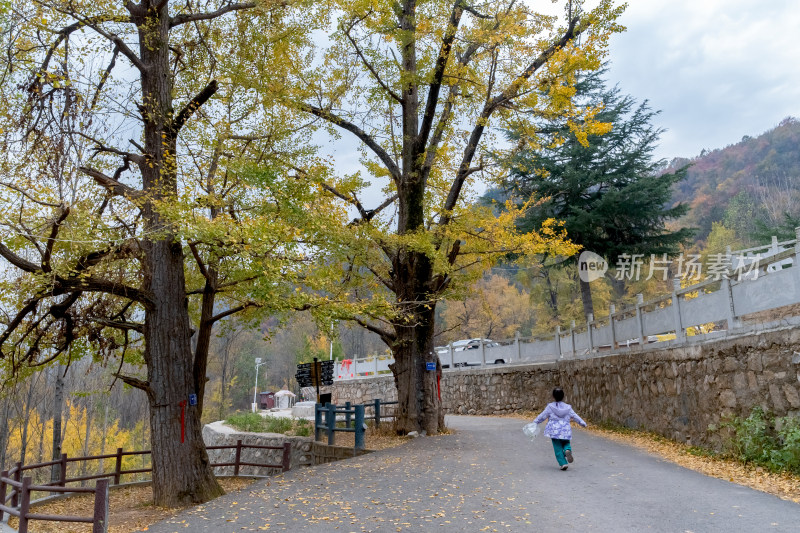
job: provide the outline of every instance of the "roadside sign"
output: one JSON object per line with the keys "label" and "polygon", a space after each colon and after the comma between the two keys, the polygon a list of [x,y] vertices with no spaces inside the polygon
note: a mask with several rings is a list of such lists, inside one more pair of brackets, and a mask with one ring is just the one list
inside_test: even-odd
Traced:
{"label": "roadside sign", "polygon": [[436,363],[434,362],[426,362],[426,370],[429,371],[435,371],[436,369]]}

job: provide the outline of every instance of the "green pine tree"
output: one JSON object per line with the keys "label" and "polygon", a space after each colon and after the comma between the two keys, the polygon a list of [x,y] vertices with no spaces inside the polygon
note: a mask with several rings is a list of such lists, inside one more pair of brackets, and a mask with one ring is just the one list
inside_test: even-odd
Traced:
{"label": "green pine tree", "polygon": [[[531,231],[540,227],[543,221],[551,217],[564,221],[566,231],[572,241],[604,257],[613,266],[621,254],[644,254],[646,259],[652,254],[676,254],[681,244],[691,237],[693,230],[686,228],[671,232],[665,228],[665,223],[684,214],[688,207],[684,205],[671,205],[672,185],[686,177],[687,166],[669,174],[664,172],[665,160],[653,160],[653,151],[662,131],[651,123],[658,112],[651,110],[646,101],[639,104],[630,95],[622,95],[617,87],[607,88],[602,77],[605,71],[583,74],[576,86],[576,98],[586,106],[603,106],[596,120],[612,124],[611,131],[601,136],[589,135],[586,146],[580,142],[563,119],[543,119],[538,126],[552,142],[542,143],[539,149],[525,151],[510,161],[511,172],[505,185],[506,193],[525,199],[532,197],[545,200],[531,208],[521,225],[521,229]],[[590,285],[580,280],[584,314],[594,313]],[[520,141],[519,132],[511,131],[507,134],[512,141]]]}

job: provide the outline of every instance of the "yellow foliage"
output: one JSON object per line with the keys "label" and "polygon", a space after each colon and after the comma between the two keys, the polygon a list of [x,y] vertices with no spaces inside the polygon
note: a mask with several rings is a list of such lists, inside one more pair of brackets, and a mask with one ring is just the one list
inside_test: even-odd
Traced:
{"label": "yellow foliage", "polygon": [[[62,423],[63,438],[61,452],[71,457],[95,456],[101,454],[104,449],[105,454],[114,453],[118,447],[128,451],[141,448],[140,444],[133,441],[133,432],[119,428],[119,420],[109,420],[105,435],[102,430],[102,412],[89,413],[85,407],[74,401],[66,400]],[[52,440],[53,422],[52,418],[42,419],[38,410],[32,409],[28,418],[28,438],[25,444],[25,464],[31,464],[39,461],[39,447],[40,436],[43,431],[41,459],[46,462],[52,457]],[[22,448],[23,421],[18,420],[10,433],[7,451],[10,462],[20,460]],[[123,469],[132,469],[142,460],[135,457],[125,457],[123,461]],[[70,463],[68,477],[77,476],[78,463]],[[88,465],[89,472],[96,472],[99,465],[97,461],[90,461]],[[106,472],[113,467],[113,461],[105,461]],[[39,471],[38,476],[49,477],[49,469],[46,474]],[[89,424],[89,440],[86,442],[87,424]]]}

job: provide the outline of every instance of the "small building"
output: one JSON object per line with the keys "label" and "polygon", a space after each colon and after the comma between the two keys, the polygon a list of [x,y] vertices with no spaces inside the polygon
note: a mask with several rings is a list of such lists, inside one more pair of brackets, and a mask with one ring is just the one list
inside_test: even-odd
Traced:
{"label": "small building", "polygon": [[277,391],[274,395],[274,406],[276,407],[285,409],[290,408],[294,405],[296,396],[293,392],[283,389],[284,390]]}
{"label": "small building", "polygon": [[259,405],[260,409],[270,409],[275,407],[275,393],[271,392],[260,392],[259,395]]}

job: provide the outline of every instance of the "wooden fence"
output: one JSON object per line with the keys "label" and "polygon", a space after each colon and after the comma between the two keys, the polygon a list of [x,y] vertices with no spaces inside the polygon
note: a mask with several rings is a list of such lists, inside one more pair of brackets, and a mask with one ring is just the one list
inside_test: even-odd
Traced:
{"label": "wooden fence", "polygon": [[[11,469],[0,473],[0,521],[6,513],[19,519],[19,533],[27,533],[29,520],[93,523],[93,533],[108,533],[108,505],[109,479],[113,479],[113,485],[120,485],[123,476],[151,472],[153,468],[122,469],[123,457],[150,455],[150,451],[128,451],[118,448],[115,454],[71,458],[65,453],[59,460],[28,465],[18,463]],[[279,469],[283,472],[290,470],[291,458],[291,444],[287,442],[280,446],[269,446],[244,444],[239,439],[235,445],[207,446],[207,450],[218,450],[229,449],[234,450],[233,462],[213,463],[211,467],[234,466],[234,476],[239,476],[240,466],[248,466]],[[69,494],[94,493],[94,513],[92,517],[63,516],[30,513],[33,492],[44,492],[54,494]],[[67,467],[70,462],[115,459],[115,471],[92,475],[67,478]],[[242,462],[241,456],[244,449],[265,449],[282,451],[281,463],[277,464]],[[24,476],[24,472],[28,472],[58,466],[59,471],[58,480],[46,484],[34,485],[32,476]],[[68,483],[86,482],[97,479],[95,487],[66,487]]]}

